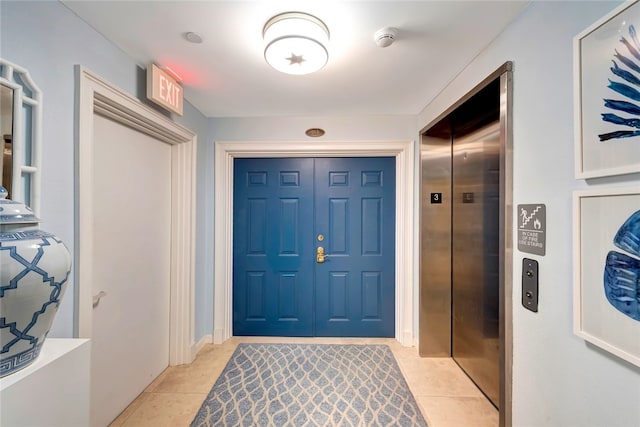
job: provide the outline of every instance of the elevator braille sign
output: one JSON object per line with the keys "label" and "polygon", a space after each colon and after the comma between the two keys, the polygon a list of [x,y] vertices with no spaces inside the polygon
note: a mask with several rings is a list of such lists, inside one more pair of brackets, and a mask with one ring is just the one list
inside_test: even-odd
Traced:
{"label": "elevator braille sign", "polygon": [[542,204],[517,205],[518,219],[518,250],[528,253],[544,256],[546,247],[546,206]]}

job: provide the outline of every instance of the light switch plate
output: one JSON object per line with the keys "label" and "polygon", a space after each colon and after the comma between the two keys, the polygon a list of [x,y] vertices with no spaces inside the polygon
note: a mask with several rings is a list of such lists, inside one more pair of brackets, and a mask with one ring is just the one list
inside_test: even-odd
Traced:
{"label": "light switch plate", "polygon": [[524,257],[522,267],[522,304],[525,308],[538,313],[538,288],[539,290],[538,262]]}

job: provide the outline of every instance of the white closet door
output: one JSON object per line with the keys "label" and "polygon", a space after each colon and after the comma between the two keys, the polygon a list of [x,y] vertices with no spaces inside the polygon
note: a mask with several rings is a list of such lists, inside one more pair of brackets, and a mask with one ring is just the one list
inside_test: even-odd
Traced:
{"label": "white closet door", "polygon": [[91,425],[97,427],[106,426],[169,365],[169,334],[171,207],[171,147],[167,144],[95,114],[94,119],[93,222],[94,237],[92,258],[94,272],[93,295],[104,295],[94,309],[93,317],[91,376]]}

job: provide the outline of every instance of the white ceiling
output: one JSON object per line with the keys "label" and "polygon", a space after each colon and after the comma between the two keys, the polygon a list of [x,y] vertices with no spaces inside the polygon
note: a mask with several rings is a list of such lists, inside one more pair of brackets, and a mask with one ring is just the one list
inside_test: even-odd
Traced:
{"label": "white ceiling", "polygon": [[[129,0],[125,1],[63,1],[65,5],[144,67],[151,62],[170,67],[184,79],[185,98],[208,117],[377,115],[416,114],[521,12],[528,1],[348,1],[326,0],[144,1]],[[321,18],[330,29],[329,63],[316,74],[302,76],[286,75],[272,69],[264,62],[262,32],[265,22],[274,15],[286,11],[303,11]],[[399,33],[395,43],[387,48],[377,48],[372,35],[379,29],[387,26],[399,28]],[[185,32],[196,32],[205,40],[200,44],[188,43],[183,36]]]}

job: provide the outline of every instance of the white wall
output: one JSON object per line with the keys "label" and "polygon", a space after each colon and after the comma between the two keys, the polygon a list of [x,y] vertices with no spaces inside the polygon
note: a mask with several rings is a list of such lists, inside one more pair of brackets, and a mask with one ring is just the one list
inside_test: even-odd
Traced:
{"label": "white wall", "polygon": [[[16,2],[3,0],[0,4],[0,56],[27,69],[43,93],[43,155],[41,228],[58,235],[74,253],[74,116],[75,84],[74,65],[80,64],[134,96],[144,97],[145,83],[143,70],[130,58],[82,21],[59,2]],[[211,333],[211,322],[207,320],[207,312],[212,312],[212,297],[207,299],[203,281],[208,267],[204,259],[206,243],[204,233],[197,236],[196,263],[196,341],[203,333]],[[74,281],[72,277],[50,334],[53,337],[73,337],[74,297]],[[206,151],[208,121],[200,112],[185,102],[185,117],[174,119],[198,134],[198,149]],[[204,210],[200,208],[205,202],[198,200],[197,225],[203,224]],[[198,189],[206,182],[198,175]],[[199,174],[204,170],[199,163]]]}
{"label": "white wall", "polygon": [[[329,117],[299,117],[259,117],[237,118],[211,118],[211,128],[212,138],[216,141],[293,141],[297,140],[319,142],[325,141],[356,140],[360,141],[365,140],[377,141],[388,140],[415,140],[415,116],[373,116]],[[311,128],[323,128],[327,133],[321,138],[310,138],[305,135],[305,130]]]}
{"label": "white wall", "polygon": [[[432,102],[419,115],[419,127],[425,126],[458,99],[506,61],[514,61],[513,86],[514,204],[545,203],[547,207],[547,250],[544,258],[514,251],[513,294],[514,326],[513,383],[513,426],[566,426],[640,426],[640,369],[585,343],[572,333],[572,191],[586,187],[637,184],[640,177],[632,176],[620,179],[589,182],[574,179],[572,39],[575,35],[617,6],[618,2],[533,2],[517,20],[478,57]],[[523,256],[537,259],[540,264],[540,297],[538,314],[528,311],[521,307],[520,275]]]}

